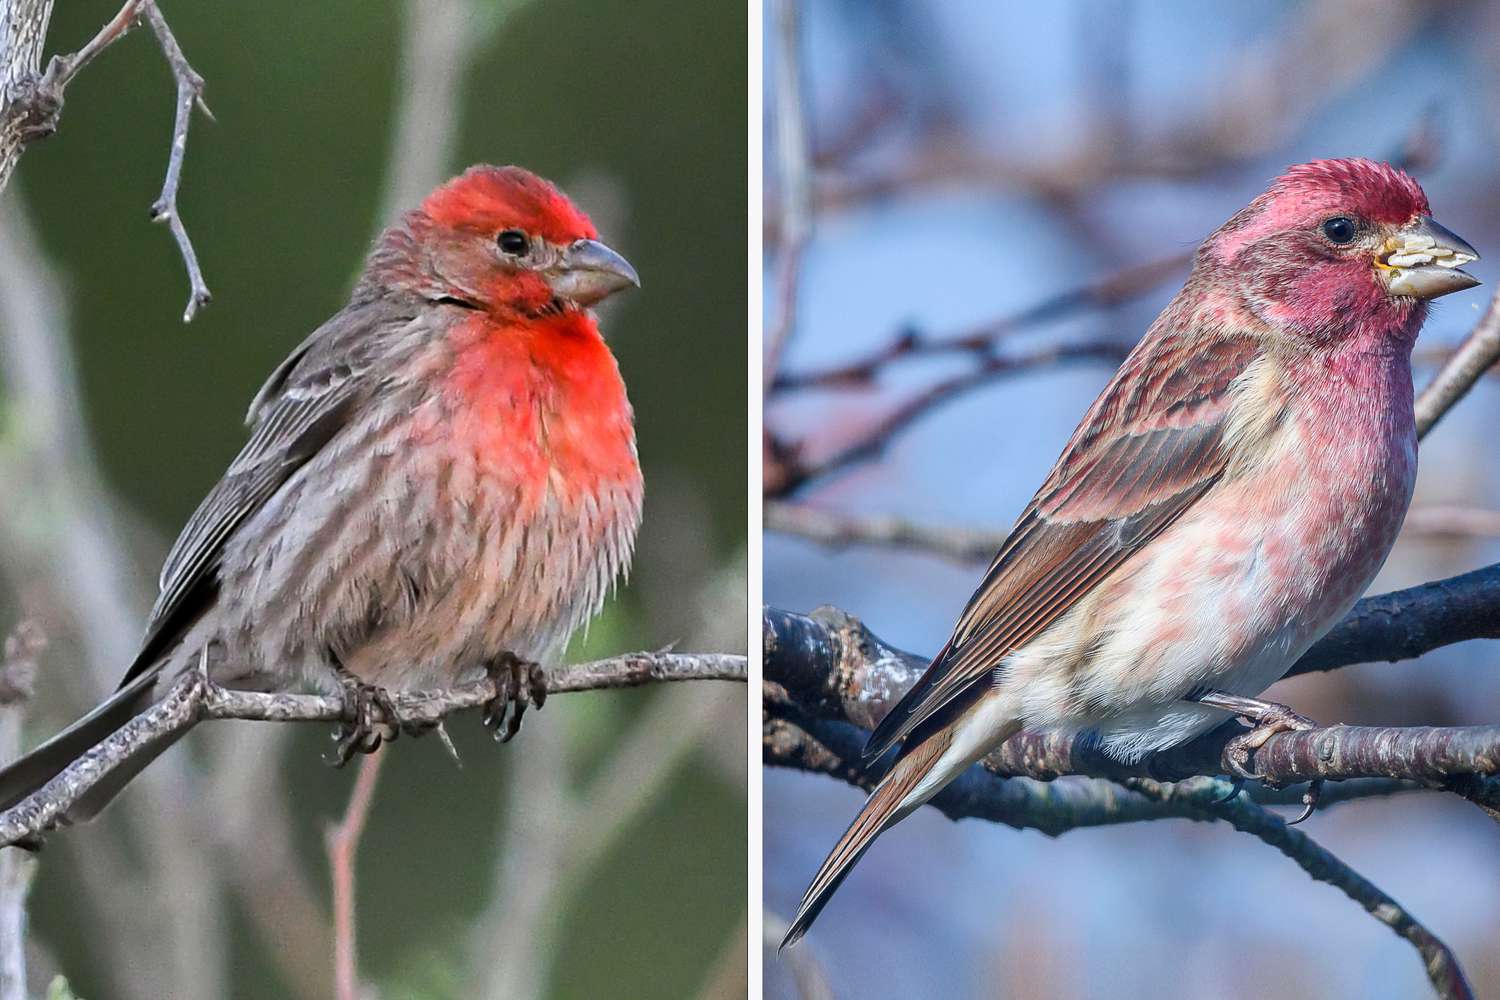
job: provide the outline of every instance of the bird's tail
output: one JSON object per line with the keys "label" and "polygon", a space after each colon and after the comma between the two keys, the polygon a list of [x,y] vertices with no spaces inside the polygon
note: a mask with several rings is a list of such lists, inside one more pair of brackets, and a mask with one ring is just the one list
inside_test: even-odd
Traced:
{"label": "bird's tail", "polygon": [[[0,770],[0,810],[10,809],[49,782],[81,756],[127,723],[152,703],[156,677],[155,671],[143,674],[118,690],[90,713],[35,749]],[[174,741],[162,740],[159,745],[134,755],[87,792],[62,818],[69,823],[86,821],[96,815],[141,770]]]}
{"label": "bird's tail", "polygon": [[[894,825],[932,796],[947,782],[942,775],[932,774],[952,742],[950,732],[938,731],[914,746],[909,742],[902,755],[872,791],[849,827],[832,849],[803,895],[798,910],[780,947],[784,948],[798,941],[806,932],[850,871],[879,835]],[[936,780],[925,781],[930,776]]]}

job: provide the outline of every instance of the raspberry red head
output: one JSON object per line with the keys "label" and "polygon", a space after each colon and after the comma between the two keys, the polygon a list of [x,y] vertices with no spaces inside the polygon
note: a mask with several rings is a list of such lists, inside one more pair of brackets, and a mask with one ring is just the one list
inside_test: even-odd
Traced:
{"label": "raspberry red head", "polygon": [[1393,166],[1365,159],[1320,160],[1291,167],[1204,243],[1197,264],[1206,281],[1236,295],[1264,322],[1293,336],[1322,343],[1411,339],[1422,319],[1423,301],[1479,284],[1458,267],[1479,256],[1467,243],[1431,219],[1427,197],[1415,180]]}

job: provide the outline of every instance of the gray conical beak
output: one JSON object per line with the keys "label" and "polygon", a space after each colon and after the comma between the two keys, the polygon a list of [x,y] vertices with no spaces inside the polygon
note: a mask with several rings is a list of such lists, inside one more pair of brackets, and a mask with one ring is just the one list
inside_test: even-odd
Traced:
{"label": "gray conical beak", "polygon": [[1375,263],[1391,295],[1430,299],[1477,286],[1481,281],[1459,268],[1479,258],[1478,252],[1464,240],[1428,216],[1396,232],[1388,241]]}
{"label": "gray conical beak", "polygon": [[640,287],[638,274],[625,258],[604,244],[595,240],[583,239],[569,244],[562,252],[556,265],[548,270],[546,279],[557,297],[585,306],[590,306],[627,287]]}

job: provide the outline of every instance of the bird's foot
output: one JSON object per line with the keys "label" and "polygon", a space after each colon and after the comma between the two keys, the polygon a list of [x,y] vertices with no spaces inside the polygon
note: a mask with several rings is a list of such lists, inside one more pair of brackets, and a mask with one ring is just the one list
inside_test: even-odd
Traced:
{"label": "bird's foot", "polygon": [[[1236,785],[1245,780],[1258,780],[1274,787],[1275,783],[1251,768],[1252,756],[1274,735],[1284,732],[1318,729],[1318,724],[1283,704],[1218,692],[1209,692],[1194,699],[1200,704],[1233,712],[1250,723],[1251,728],[1230,739],[1224,746],[1224,762],[1236,780]],[[1323,788],[1323,781],[1318,779],[1309,783],[1302,797],[1303,811],[1287,825],[1295,825],[1304,821],[1315,811]]]}
{"label": "bird's foot", "polygon": [[494,738],[499,742],[509,742],[519,731],[525,710],[533,705],[540,710],[546,699],[547,689],[545,673],[539,664],[524,660],[512,653],[506,651],[486,664],[486,673],[496,687],[496,696],[483,705],[483,725],[494,730]]}
{"label": "bird's foot", "polygon": [[334,755],[329,761],[335,767],[345,766],[356,753],[368,754],[374,752],[385,742],[394,741],[404,728],[413,731],[400,722],[400,715],[386,688],[363,683],[351,674],[340,670],[339,679],[343,687],[343,695],[346,718],[334,732],[333,737],[336,744]]}

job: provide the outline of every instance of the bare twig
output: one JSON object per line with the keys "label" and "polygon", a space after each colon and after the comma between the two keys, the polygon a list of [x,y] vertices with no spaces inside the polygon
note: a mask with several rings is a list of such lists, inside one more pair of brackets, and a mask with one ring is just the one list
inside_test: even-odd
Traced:
{"label": "bare twig", "polygon": [[370,810],[380,770],[388,754],[379,751],[364,757],[344,815],[340,822],[329,827],[325,834],[325,847],[330,865],[334,918],[335,962],[335,997],[339,1000],[359,1000],[360,992],[357,968],[355,905],[355,864],[361,838]]}
{"label": "bare twig", "polygon": [[[97,782],[128,759],[182,733],[204,719],[240,719],[264,721],[354,721],[343,698],[335,696],[260,693],[228,690],[208,683],[195,670],[178,681],[160,701],[78,759],[43,788],[0,815],[0,847],[34,839],[54,827],[59,817]],[[746,681],[747,658],[725,654],[687,654],[642,652],[557,669],[548,673],[548,690],[552,693],[631,687],[662,681],[705,680]],[[459,710],[478,707],[496,696],[495,684],[487,678],[446,691],[393,694],[400,723],[433,725]]]}
{"label": "bare twig", "polygon": [[778,177],[781,194],[780,228],[783,242],[779,281],[779,296],[775,324],[767,333],[763,383],[769,387],[777,376],[796,324],[796,305],[802,256],[811,231],[811,178],[800,51],[799,14],[797,0],[776,0],[774,10],[774,33],[775,57],[773,71]]}
{"label": "bare twig", "polygon": [[941,380],[898,403],[847,442],[826,455],[813,460],[806,458],[807,447],[797,444],[787,449],[776,481],[762,484],[768,497],[781,497],[795,492],[812,481],[838,473],[853,465],[877,458],[896,436],[931,411],[995,380],[1041,367],[1072,362],[1101,360],[1118,364],[1128,349],[1116,340],[1090,340],[1052,345],[1019,355],[994,356],[967,372]]}
{"label": "bare twig", "polygon": [[763,507],[765,530],[797,536],[837,550],[856,544],[917,550],[961,562],[984,562],[992,558],[1006,537],[1000,532],[922,524],[893,516],[844,514],[794,502],[767,500]]}
{"label": "bare twig", "polygon": [[[1108,131],[1079,129],[1073,142],[1054,151],[998,152],[953,136],[949,142],[918,144],[910,156],[890,161],[864,173],[832,172],[815,185],[813,207],[819,214],[860,206],[877,199],[943,187],[974,186],[1021,191],[1046,200],[1075,200],[1105,182],[1132,177],[1196,179],[1267,154],[1409,40],[1432,12],[1404,5],[1385,5],[1377,11],[1357,0],[1317,0],[1299,20],[1296,32],[1269,34],[1244,46],[1218,76],[1218,84],[1194,110],[1161,128],[1136,130],[1129,144],[1111,144]],[[1345,45],[1349,17],[1361,18],[1361,45]],[[767,222],[777,220],[775,203],[767,200]],[[1425,116],[1416,127],[1429,128]]]}
{"label": "bare twig", "polygon": [[1444,365],[1416,400],[1415,409],[1419,435],[1425,435],[1457,401],[1470,390],[1483,374],[1500,360],[1500,292],[1496,293],[1484,315],[1469,334],[1461,347]]}
{"label": "bare twig", "polygon": [[52,57],[45,71],[37,75],[34,64],[39,56],[40,37],[34,40],[38,48],[29,72],[7,81],[3,136],[0,140],[0,189],[8,179],[9,172],[23,145],[56,132],[67,87],[82,69],[141,22],[145,23],[155,36],[173,76],[176,89],[174,124],[165,178],[161,192],[149,211],[152,220],[166,224],[177,244],[190,281],[190,296],[182,319],[187,323],[212,300],[193,246],[181,219],[177,202],[190,119],[194,105],[208,115],[203,99],[204,80],[190,65],[155,0],[126,0],[118,12],[90,41],[74,53]]}
{"label": "bare twig", "polygon": [[[1091,310],[1115,308],[1152,292],[1183,271],[1191,262],[1192,254],[1177,254],[1144,264],[1130,266],[1079,287],[1048,298],[1018,312],[955,333],[925,336],[914,330],[903,330],[881,347],[855,360],[808,373],[780,372],[771,388],[776,393],[803,389],[865,388],[888,366],[903,359],[954,354],[971,354],[981,361],[990,360],[1005,339],[1017,333]],[[1108,341],[1116,346],[1117,360],[1125,354],[1117,338]]]}
{"label": "bare twig", "polygon": [[1180,801],[1204,818],[1215,817],[1224,819],[1237,829],[1256,837],[1298,864],[1310,877],[1339,889],[1374,917],[1417,949],[1436,994],[1444,1000],[1472,1000],[1474,994],[1453,952],[1399,903],[1301,831],[1289,827],[1284,821],[1256,805],[1241,799],[1215,802],[1223,796],[1212,786],[1194,782],[1169,785],[1146,779],[1129,782],[1133,789],[1159,802]]}
{"label": "bare twig", "polygon": [[[769,500],[763,506],[765,530],[796,536],[832,549],[867,546],[912,550],[961,563],[988,563],[1006,540],[1007,532],[923,523],[889,515],[848,514],[790,501]],[[1411,509],[1402,527],[1404,536],[1467,538],[1500,537],[1500,511],[1457,505],[1425,505]]]}
{"label": "bare twig", "polygon": [[182,318],[185,323],[191,321],[199,308],[208,304],[212,296],[204,280],[196,254],[182,221],[177,203],[181,172],[192,111],[195,105],[211,118],[203,98],[204,80],[189,64],[154,0],[141,0],[141,16],[154,33],[171,69],[176,85],[176,108],[171,149],[161,194],[150,208],[151,220],[166,223],[178,245],[190,280],[190,296]]}

